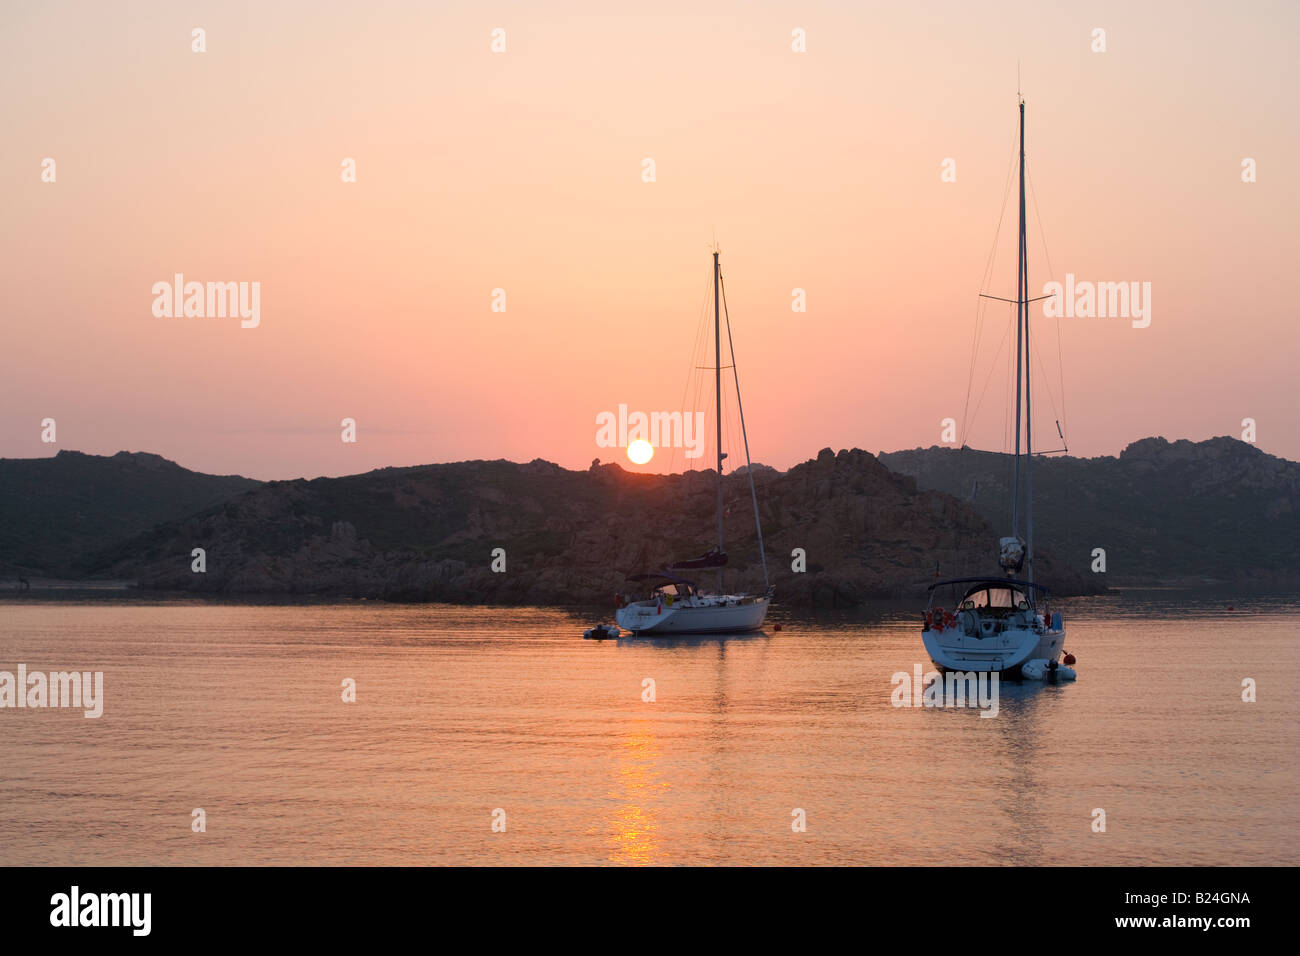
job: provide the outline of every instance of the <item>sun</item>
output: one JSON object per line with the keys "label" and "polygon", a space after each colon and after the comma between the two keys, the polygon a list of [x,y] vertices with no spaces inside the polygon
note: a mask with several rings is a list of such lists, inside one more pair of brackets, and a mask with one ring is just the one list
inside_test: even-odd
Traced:
{"label": "sun", "polygon": [[634,463],[640,465],[648,463],[652,458],[654,454],[654,447],[647,441],[643,439],[636,439],[627,445],[627,454],[629,459]]}

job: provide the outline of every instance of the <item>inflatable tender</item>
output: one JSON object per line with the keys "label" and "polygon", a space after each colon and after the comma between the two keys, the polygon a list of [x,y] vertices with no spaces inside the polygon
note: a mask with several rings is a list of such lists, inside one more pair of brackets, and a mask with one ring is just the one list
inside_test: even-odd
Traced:
{"label": "inflatable tender", "polygon": [[1025,679],[1031,680],[1058,681],[1073,681],[1077,679],[1077,672],[1069,666],[1058,665],[1054,668],[1050,666],[1048,661],[1044,659],[1030,659],[1021,666],[1021,676]]}

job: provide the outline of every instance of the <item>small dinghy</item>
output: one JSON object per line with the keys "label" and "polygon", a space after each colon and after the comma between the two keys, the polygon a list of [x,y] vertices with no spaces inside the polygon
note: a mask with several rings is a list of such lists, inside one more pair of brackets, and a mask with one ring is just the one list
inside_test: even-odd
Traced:
{"label": "small dinghy", "polygon": [[584,639],[595,639],[597,640],[618,638],[621,634],[621,630],[617,625],[609,624],[599,624],[585,630],[583,634]]}
{"label": "small dinghy", "polygon": [[1066,681],[1073,681],[1077,679],[1077,672],[1071,667],[1041,658],[1027,660],[1021,667],[1021,677],[1030,680],[1042,680],[1047,682]]}

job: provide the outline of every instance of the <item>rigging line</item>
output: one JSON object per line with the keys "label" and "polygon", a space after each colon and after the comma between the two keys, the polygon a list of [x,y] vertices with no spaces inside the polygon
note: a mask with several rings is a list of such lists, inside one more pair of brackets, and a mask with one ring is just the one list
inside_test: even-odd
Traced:
{"label": "rigging line", "polygon": [[[693,367],[687,372],[694,387],[689,408],[694,415],[697,411],[706,419],[712,408],[712,389],[708,389],[708,400],[704,398],[706,378],[700,369],[709,350],[710,328],[712,324],[710,304],[713,298],[711,269],[710,274],[706,276],[704,300],[694,349],[691,359]],[[707,433],[711,436],[711,430],[705,429]]]}
{"label": "rigging line", "polygon": [[[1055,318],[1057,335],[1059,384],[1062,396],[1060,419],[1061,430],[1064,443],[1068,446],[1068,420],[1066,408],[1066,396],[1064,386],[1063,359],[1061,327],[1061,313],[1065,310],[1059,309]],[[1041,215],[1032,179],[1027,168],[1026,177],[1029,183],[1039,233],[1049,274],[1054,278],[1055,274],[1051,261],[1046,241],[1046,234],[1042,224]],[[1044,369],[1044,378],[1046,374]]]}
{"label": "rigging line", "polygon": [[[997,369],[997,359],[1001,354],[1008,340],[1011,328],[1011,323],[1009,319],[1003,336],[992,358],[990,369],[976,405],[975,416],[977,416],[993,376]],[[1006,426],[1004,417],[1004,448],[1006,436]],[[967,444],[963,439],[962,445]]]}
{"label": "rigging line", "polygon": [[[692,363],[688,365],[681,398],[681,406],[684,410],[686,406],[686,399],[689,389],[691,380],[694,374],[691,367]],[[669,461],[668,472],[673,473],[676,468],[676,448],[670,452]],[[698,335],[698,319],[697,321],[697,337]],[[703,303],[701,309],[701,314],[703,310]]]}
{"label": "rigging line", "polygon": [[[724,382],[724,403],[727,415],[725,431],[726,449],[739,448],[741,444],[739,440],[737,419],[731,416],[729,403],[725,403],[725,379]],[[733,462],[729,470],[734,473],[736,466]],[[730,365],[722,368],[734,368],[734,358]],[[725,461],[731,461],[730,454]]]}
{"label": "rigging line", "polygon": [[[1013,429],[1012,404],[1018,399],[1012,367],[1012,353],[1008,347],[1007,354],[1007,368],[1005,382],[1004,421],[1004,433],[1005,479],[1008,489],[1015,487],[1017,460],[1011,453],[1013,445],[1011,435]],[[1005,528],[1014,526],[1013,518],[1016,510],[1016,501],[1007,501],[1004,514]],[[1011,320],[1009,315],[1008,327],[1009,336]],[[1019,361],[1018,354],[1015,361]],[[1012,311],[1009,307],[1008,312]]]}
{"label": "rigging line", "polygon": [[[704,414],[706,421],[713,408],[713,391],[708,386],[707,378],[701,369],[709,353],[712,321],[711,306],[713,296],[712,281],[712,269],[705,278],[705,294],[692,361],[695,367],[690,371],[694,388],[690,407],[692,411],[699,410]],[[705,432],[711,439],[713,430],[705,428]]]}
{"label": "rigging line", "polygon": [[1049,274],[1054,278],[1055,274],[1052,265],[1048,249],[1035,190],[1032,179],[1026,165],[1026,179],[1029,184],[1031,197],[1033,203],[1040,241],[1042,245]]}
{"label": "rigging line", "polygon": [[[1004,397],[1003,406],[1004,414],[1003,445],[1001,450],[1003,454],[1007,453],[1010,447],[1011,437],[1011,424],[1010,420],[1011,396],[1010,392],[1011,388],[1009,384],[1011,372],[1011,356],[1008,351],[1006,363],[1006,374],[1003,380]],[[1010,332],[1010,322],[1006,330]],[[1007,486],[1010,487],[1010,480]]]}
{"label": "rigging line", "polygon": [[[715,402],[712,388],[706,388],[705,375],[697,372],[696,385],[692,408],[697,408],[704,412],[706,424],[714,411]],[[712,429],[706,427],[704,431],[704,449],[707,461],[713,461],[712,451],[715,439]]]}
{"label": "rigging line", "polygon": [[[728,415],[729,409],[723,393],[719,392],[715,398],[718,403],[717,413],[722,420],[722,436],[729,444],[731,424]],[[725,476],[728,471],[734,470],[734,466],[729,466],[727,462],[729,458],[725,457],[727,444],[722,450],[724,455],[720,467],[721,473]]]}
{"label": "rigging line", "polygon": [[764,578],[765,591],[770,588],[757,501],[753,470],[749,450],[743,412],[733,341],[728,312],[726,308],[725,282],[721,282],[724,313],[726,318],[729,352],[731,360],[736,391],[741,430],[746,458],[746,470],[752,498],[759,552]]}
{"label": "rigging line", "polygon": [[[708,302],[708,282],[706,288],[700,311],[695,337],[682,394],[681,405],[682,415],[690,414],[689,409],[694,409],[696,404],[693,396],[691,405],[687,407],[686,400],[692,381],[698,378],[695,370],[698,360],[699,344],[702,338]],[[673,448],[670,452],[668,472],[672,473],[676,468],[677,449]],[[683,471],[686,470],[683,454]]]}
{"label": "rigging line", "polygon": [[[706,424],[713,415],[718,414],[716,397],[713,389],[705,387],[705,377],[702,373],[698,378],[699,384],[697,394],[704,410]],[[716,437],[714,433],[714,429],[706,427],[704,449],[706,461],[712,462],[716,460]],[[713,470],[711,464],[709,470]]]}
{"label": "rigging line", "polygon": [[[1058,416],[1053,392],[1049,384],[1046,384],[1046,390],[1049,397],[1049,401],[1052,406],[1053,416],[1058,420],[1063,420],[1063,413]],[[1044,379],[1047,379],[1046,371],[1040,355],[1038,358],[1039,367]]]}
{"label": "rigging line", "polygon": [[971,395],[984,317],[987,306],[982,300],[977,300],[975,319],[973,326],[971,356],[968,372],[968,381],[962,413],[960,444],[965,446],[973,423],[969,414]]}
{"label": "rigging line", "polygon": [[[1008,167],[998,221],[983,276],[980,281],[980,288],[987,288],[995,267],[998,242],[1005,215],[1017,154],[1017,133],[1013,131],[1011,156],[1008,162]],[[969,371],[967,392],[962,414],[963,422],[962,445],[966,442],[971,426],[968,413],[975,368],[978,358],[978,347],[986,314],[982,300],[977,299],[975,327],[973,331],[972,353]]]}
{"label": "rigging line", "polygon": [[[1061,438],[1063,447],[1068,451],[1068,436],[1069,432],[1064,377],[1063,350],[1061,328],[1061,316],[1065,309],[1059,307],[1055,319],[1057,335],[1059,385],[1062,397],[1060,414],[1057,423],[1058,433]],[[1046,241],[1046,232],[1042,224],[1041,215],[1032,178],[1027,169],[1026,173],[1030,188],[1038,229],[1050,275],[1055,276]],[[1065,539],[1073,539],[1073,509],[1067,509],[1064,525]],[[1071,469],[1063,469],[1066,500],[1073,500],[1073,491],[1071,476]],[[1045,368],[1042,373],[1047,379]],[[1053,410],[1055,415],[1055,406],[1053,401]]]}

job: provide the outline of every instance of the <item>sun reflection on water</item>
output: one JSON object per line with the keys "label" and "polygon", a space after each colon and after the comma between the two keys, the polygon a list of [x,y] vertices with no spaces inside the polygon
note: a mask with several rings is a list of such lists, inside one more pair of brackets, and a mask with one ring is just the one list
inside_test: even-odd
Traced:
{"label": "sun reflection on water", "polygon": [[658,767],[660,752],[655,735],[643,726],[624,736],[614,769],[616,787],[608,794],[613,800],[608,821],[611,848],[609,858],[611,862],[629,864],[649,864],[660,862],[661,853],[657,837],[662,798],[670,788]]}

